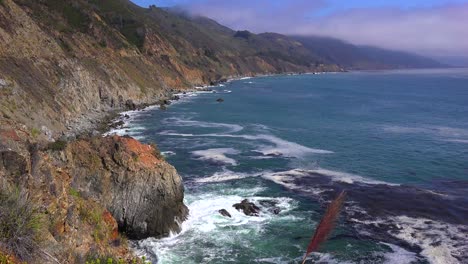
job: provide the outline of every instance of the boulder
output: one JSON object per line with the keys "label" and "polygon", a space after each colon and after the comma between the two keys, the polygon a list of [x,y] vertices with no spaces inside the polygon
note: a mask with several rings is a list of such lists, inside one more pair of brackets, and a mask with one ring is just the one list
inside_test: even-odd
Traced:
{"label": "boulder", "polygon": [[225,209],[222,209],[218,211],[220,214],[226,217],[232,218],[230,217],[232,217],[230,213]]}
{"label": "boulder", "polygon": [[234,204],[233,207],[239,211],[242,211],[245,215],[250,216],[258,216],[260,211],[260,208],[256,205],[248,200],[249,199],[245,199],[240,203]]}

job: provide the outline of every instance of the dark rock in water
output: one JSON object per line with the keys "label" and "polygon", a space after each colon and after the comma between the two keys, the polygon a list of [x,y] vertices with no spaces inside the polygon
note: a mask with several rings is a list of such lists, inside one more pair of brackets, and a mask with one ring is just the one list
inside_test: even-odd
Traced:
{"label": "dark rock in water", "polygon": [[260,205],[267,207],[273,207],[277,205],[278,203],[277,201],[273,200],[261,200],[259,201]]}
{"label": "dark rock in water", "polygon": [[131,117],[127,114],[125,114],[124,117],[125,118],[127,119]]}
{"label": "dark rock in water", "polygon": [[161,99],[159,102],[160,105],[170,105],[171,104],[170,100],[166,99]]}
{"label": "dark rock in water", "polygon": [[219,98],[215,101],[220,102],[224,102],[224,99],[223,98]]}
{"label": "dark rock in water", "polygon": [[240,203],[234,204],[233,207],[238,210],[241,211],[243,211],[244,214],[248,216],[258,216],[260,211],[260,208],[253,203],[246,199]]}
{"label": "dark rock in water", "polygon": [[135,110],[137,109],[137,105],[133,102],[134,101],[130,99],[125,102],[125,107],[130,110]]}
{"label": "dark rock in water", "polygon": [[267,153],[266,156],[273,157],[279,157],[283,156],[283,154],[279,152],[270,152],[272,153]]}
{"label": "dark rock in water", "polygon": [[281,211],[281,209],[277,207],[276,207],[274,208],[273,208],[270,210],[269,211],[276,215],[278,215]]}
{"label": "dark rock in water", "polygon": [[160,107],[161,110],[167,110],[167,106],[163,104],[161,104]]}
{"label": "dark rock in water", "polygon": [[124,125],[125,123],[124,121],[120,120],[116,122],[111,124],[110,126],[109,124],[109,127],[115,129],[120,127]]}
{"label": "dark rock in water", "polygon": [[178,95],[174,95],[171,99],[172,100],[176,100],[174,101],[180,100],[180,97]]}
{"label": "dark rock in water", "polygon": [[218,211],[220,214],[226,217],[232,218],[230,217],[232,217],[230,213],[225,209],[222,209]]}
{"label": "dark rock in water", "polygon": [[260,205],[261,205],[267,208],[268,211],[276,215],[280,213],[281,211],[281,210],[278,206],[277,208],[278,201],[272,200],[261,200],[259,201]]}

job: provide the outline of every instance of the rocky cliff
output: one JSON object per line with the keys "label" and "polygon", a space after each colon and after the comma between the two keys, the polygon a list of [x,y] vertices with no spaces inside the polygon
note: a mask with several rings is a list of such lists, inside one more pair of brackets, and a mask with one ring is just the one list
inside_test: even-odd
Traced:
{"label": "rocky cliff", "polygon": [[[183,203],[183,186],[181,178],[173,167],[164,160],[154,146],[142,144],[134,139],[116,136],[83,138],[68,142],[47,143],[43,142],[31,142],[31,134],[11,122],[2,122],[0,132],[0,196],[15,188],[27,191],[30,196],[28,201],[36,208],[36,214],[42,218],[38,230],[41,239],[34,239],[34,245],[25,253],[17,248],[22,246],[12,244],[4,237],[8,232],[2,229],[0,233],[0,256],[2,251],[7,252],[31,263],[81,263],[100,256],[114,256],[129,261],[134,258],[128,248],[126,237],[135,239],[150,237],[161,237],[180,230],[179,224],[187,218],[188,210]],[[5,219],[4,212],[0,212],[0,220],[3,224],[13,219]],[[5,209],[5,202],[0,202],[2,209],[17,210],[13,207]],[[16,238],[11,235],[10,240]]]}

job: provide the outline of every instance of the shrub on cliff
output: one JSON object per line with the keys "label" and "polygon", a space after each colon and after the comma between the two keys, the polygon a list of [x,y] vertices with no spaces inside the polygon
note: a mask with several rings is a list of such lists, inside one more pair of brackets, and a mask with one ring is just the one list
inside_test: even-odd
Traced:
{"label": "shrub on cliff", "polygon": [[57,141],[49,143],[47,148],[53,151],[61,151],[65,150],[66,146],[67,146],[67,142],[66,141],[58,140]]}
{"label": "shrub on cliff", "polygon": [[27,192],[16,189],[12,191],[0,188],[0,247],[12,253],[20,259],[24,261],[32,260],[38,249],[39,240],[42,227],[42,220],[37,208],[29,196]]}

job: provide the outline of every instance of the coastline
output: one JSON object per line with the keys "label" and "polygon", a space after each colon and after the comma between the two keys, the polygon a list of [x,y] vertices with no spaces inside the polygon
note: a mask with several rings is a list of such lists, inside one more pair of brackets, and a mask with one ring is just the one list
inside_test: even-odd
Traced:
{"label": "coastline", "polygon": [[128,118],[127,116],[131,115],[134,113],[143,112],[155,108],[159,108],[163,110],[172,103],[177,101],[181,98],[192,94],[213,92],[212,88],[219,87],[226,83],[234,81],[243,80],[254,78],[266,77],[283,76],[310,75],[315,75],[337,73],[346,73],[350,71],[344,69],[341,71],[325,71],[317,72],[319,71],[307,72],[293,72],[275,73],[261,74],[263,73],[244,75],[223,77],[214,82],[208,83],[202,86],[193,86],[186,89],[170,89],[170,92],[168,96],[160,99],[152,103],[146,103],[139,105],[135,105],[134,109],[118,109],[112,110],[100,120],[95,128],[85,130],[81,133],[87,134],[92,133],[97,134],[92,130],[97,130],[98,134],[103,135],[111,135],[111,130],[125,129],[125,122]]}

